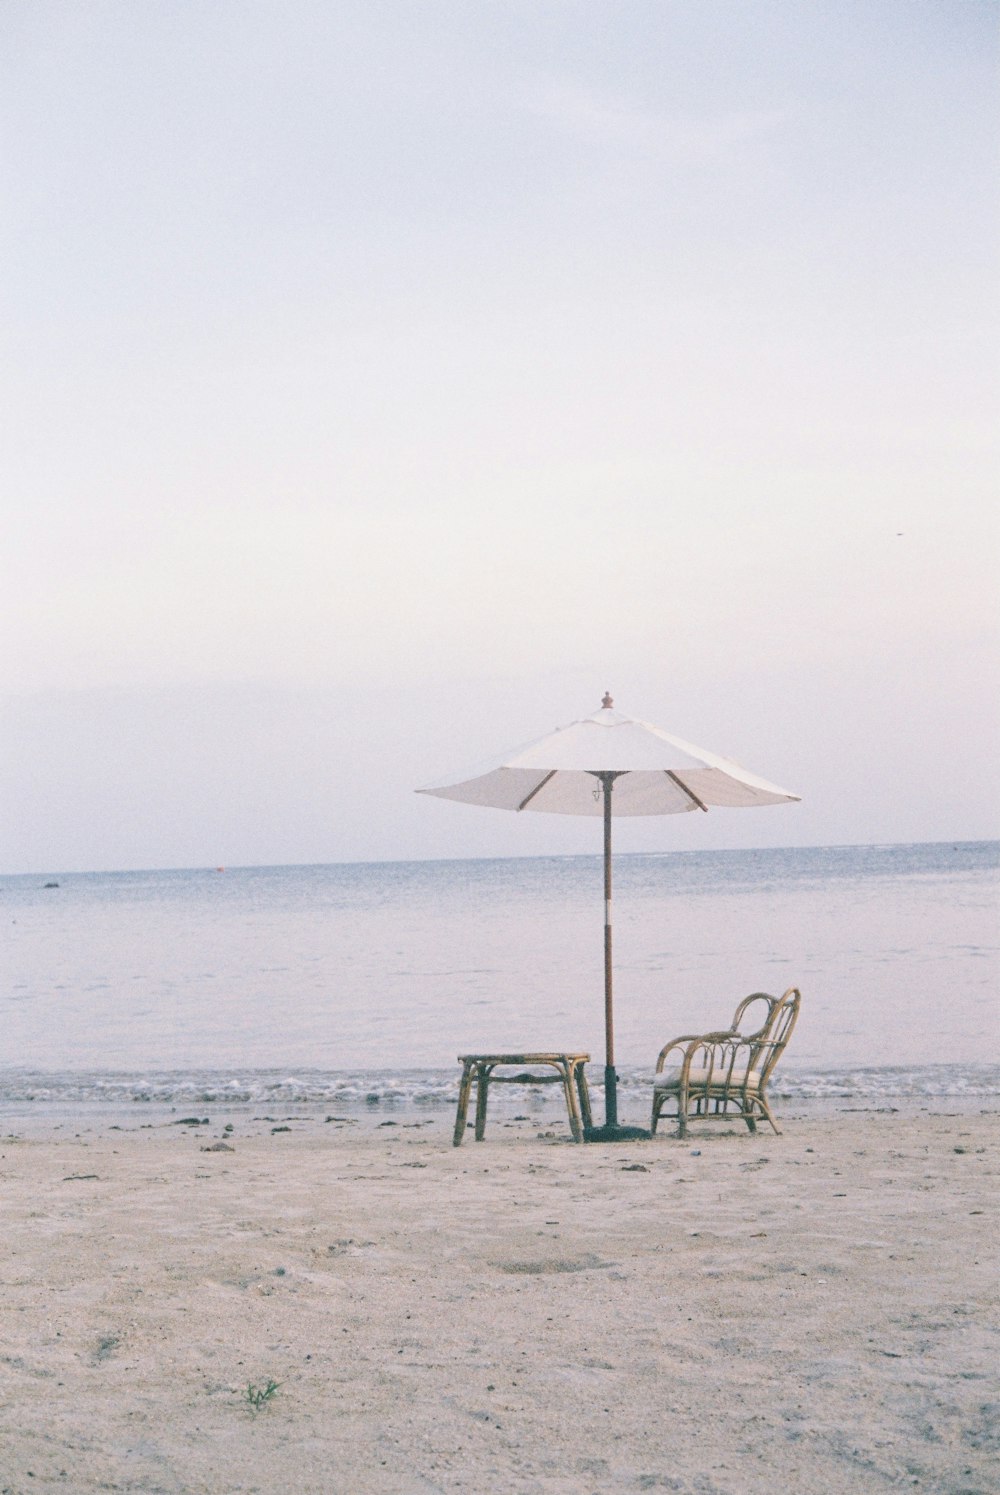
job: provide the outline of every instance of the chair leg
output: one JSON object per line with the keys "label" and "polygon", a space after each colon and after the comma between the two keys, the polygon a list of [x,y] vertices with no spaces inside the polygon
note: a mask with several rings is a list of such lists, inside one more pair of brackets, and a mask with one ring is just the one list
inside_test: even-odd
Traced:
{"label": "chair leg", "polygon": [[483,1065],[477,1065],[477,1093],[475,1135],[476,1142],[483,1140],[485,1130],[488,1094],[489,1077],[491,1072],[491,1066]]}
{"label": "chair leg", "polygon": [[760,1095],[758,1102],[763,1112],[775,1135],[781,1135],[780,1129],[777,1127],[769,1106],[765,1097]]}
{"label": "chair leg", "polygon": [[460,1084],[453,1142],[453,1146],[459,1146],[462,1140],[466,1126],[472,1079],[472,1067],[468,1062],[464,1063]]}

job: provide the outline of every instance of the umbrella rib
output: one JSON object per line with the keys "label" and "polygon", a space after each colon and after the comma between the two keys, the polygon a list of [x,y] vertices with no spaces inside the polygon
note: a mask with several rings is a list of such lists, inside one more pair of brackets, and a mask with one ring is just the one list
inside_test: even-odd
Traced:
{"label": "umbrella rib", "polygon": [[518,806],[518,811],[524,810],[530,802],[555,775],[558,770],[550,770],[540,782]]}
{"label": "umbrella rib", "polygon": [[694,804],[698,808],[707,813],[709,808],[685,785],[674,771],[670,770],[665,770],[666,776],[671,779]]}

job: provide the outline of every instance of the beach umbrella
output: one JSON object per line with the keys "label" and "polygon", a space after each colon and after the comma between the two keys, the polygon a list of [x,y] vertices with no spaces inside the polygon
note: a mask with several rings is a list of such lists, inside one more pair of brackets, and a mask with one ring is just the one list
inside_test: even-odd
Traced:
{"label": "beach umbrella", "polygon": [[616,711],[607,693],[598,712],[510,752],[455,779],[416,791],[483,807],[573,815],[603,816],[604,827],[605,1126],[591,1130],[588,1140],[618,1140],[628,1135],[647,1135],[637,1129],[619,1127],[617,1117],[617,1081],[614,1053],[612,941],[612,816],[659,815],[796,802],[800,797],[757,776],[732,761],[687,742],[655,726]]}

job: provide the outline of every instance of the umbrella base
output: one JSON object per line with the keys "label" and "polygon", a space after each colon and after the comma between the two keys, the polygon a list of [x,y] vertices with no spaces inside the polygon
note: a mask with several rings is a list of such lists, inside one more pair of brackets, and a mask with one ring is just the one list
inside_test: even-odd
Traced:
{"label": "umbrella base", "polygon": [[605,1122],[603,1126],[584,1126],[584,1141],[598,1143],[620,1143],[633,1140],[650,1139],[652,1134],[648,1129],[618,1124],[617,1089],[617,1074],[613,1064],[609,1063],[605,1067]]}
{"label": "umbrella base", "polygon": [[637,1127],[612,1124],[606,1124],[602,1126],[584,1127],[584,1142],[589,1143],[617,1143],[634,1140],[651,1139],[651,1132],[647,1129]]}

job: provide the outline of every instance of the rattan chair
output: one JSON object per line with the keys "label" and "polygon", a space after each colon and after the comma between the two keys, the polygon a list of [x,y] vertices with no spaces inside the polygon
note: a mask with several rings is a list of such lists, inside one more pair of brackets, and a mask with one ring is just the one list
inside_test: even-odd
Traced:
{"label": "rattan chair", "polygon": [[[661,1111],[668,1100],[674,1100],[677,1109],[666,1114],[677,1121],[679,1139],[685,1137],[689,1120],[742,1119],[755,1134],[758,1119],[766,1119],[776,1134],[780,1134],[767,1100],[768,1081],[791,1035],[799,1013],[801,995],[797,988],[789,988],[780,999],[758,991],[745,998],[738,1006],[730,1030],[680,1036],[669,1043],[659,1053],[653,1091],[651,1132],[655,1134]],[[763,1014],[763,1025],[747,1035],[740,1032],[741,1023],[752,1010],[754,1022]],[[673,1065],[666,1065],[672,1055]]]}

